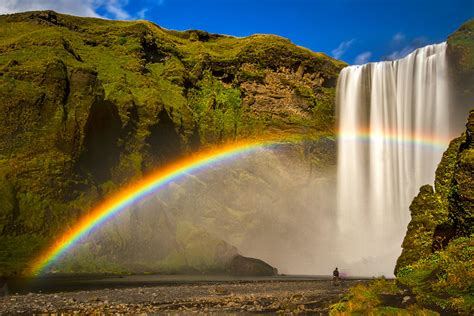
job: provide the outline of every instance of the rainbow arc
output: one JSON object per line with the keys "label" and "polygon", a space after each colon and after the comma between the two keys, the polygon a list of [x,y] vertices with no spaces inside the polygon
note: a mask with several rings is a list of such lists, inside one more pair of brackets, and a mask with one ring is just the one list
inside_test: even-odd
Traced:
{"label": "rainbow arc", "polygon": [[[292,140],[270,140],[254,142],[238,142],[218,148],[195,154],[150,174],[140,181],[129,186],[104,201],[85,215],[70,229],[61,236],[32,263],[30,272],[34,275],[39,275],[55,262],[84,237],[116,215],[149,195],[165,187],[170,183],[190,174],[209,168],[220,162],[235,159],[243,154],[251,153],[263,148],[268,148],[280,144],[297,142],[296,138]],[[427,135],[415,135],[411,134],[403,135],[392,133],[388,131],[379,135],[371,135],[369,130],[360,130],[353,134],[342,133],[337,137],[342,141],[347,140],[367,141],[379,136],[382,140],[421,145],[427,145],[436,148],[445,148],[450,141],[440,139]]]}

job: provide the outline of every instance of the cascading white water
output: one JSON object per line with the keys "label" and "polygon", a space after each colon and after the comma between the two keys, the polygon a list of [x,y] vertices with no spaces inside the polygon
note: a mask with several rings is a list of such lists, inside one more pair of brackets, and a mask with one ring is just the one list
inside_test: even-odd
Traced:
{"label": "cascading white water", "polygon": [[446,43],[422,47],[401,60],[374,63],[344,68],[340,75],[337,88],[337,102],[339,138],[338,149],[338,222],[340,241],[345,244],[342,251],[345,258],[356,266],[350,273],[357,274],[377,274],[392,275],[393,268],[401,250],[400,246],[410,218],[409,205],[421,185],[433,182],[435,170],[445,148],[435,145],[450,138],[450,121],[446,55]]}

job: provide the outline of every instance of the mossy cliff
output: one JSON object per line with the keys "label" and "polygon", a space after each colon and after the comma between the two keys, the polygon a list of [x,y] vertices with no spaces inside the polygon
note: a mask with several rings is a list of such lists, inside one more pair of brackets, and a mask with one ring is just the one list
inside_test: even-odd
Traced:
{"label": "mossy cliff", "polygon": [[[200,148],[242,138],[258,138],[270,133],[280,135],[299,135],[310,140],[318,141],[334,134],[334,92],[338,73],[344,64],[329,57],[294,45],[288,40],[274,35],[257,35],[241,38],[211,34],[201,31],[178,32],[164,29],[147,21],[114,21],[68,16],[49,11],[42,11],[0,16],[0,166],[0,275],[22,273],[30,259],[55,236],[66,230],[96,203],[116,190],[122,185],[140,178],[150,170]],[[194,231],[192,239],[200,234],[213,245],[223,248],[219,242],[202,232]],[[325,157],[316,159],[334,160],[334,151],[330,150]],[[233,248],[226,244],[224,254]]]}
{"label": "mossy cliff", "polygon": [[398,260],[395,272],[399,282],[411,289],[420,303],[469,314],[474,313],[474,299],[473,295],[474,277],[474,108],[470,113],[466,127],[466,132],[460,137],[452,141],[448,149],[444,154],[436,172],[435,189],[428,185],[422,187],[418,195],[410,206],[412,217],[407,233],[402,245],[403,251]]}
{"label": "mossy cliff", "polygon": [[472,83],[474,79],[474,19],[473,19],[463,24],[458,30],[448,37],[448,48],[447,52],[452,72],[453,86],[457,91],[453,94],[458,97],[457,103],[467,103],[471,105],[474,103],[474,88]]}

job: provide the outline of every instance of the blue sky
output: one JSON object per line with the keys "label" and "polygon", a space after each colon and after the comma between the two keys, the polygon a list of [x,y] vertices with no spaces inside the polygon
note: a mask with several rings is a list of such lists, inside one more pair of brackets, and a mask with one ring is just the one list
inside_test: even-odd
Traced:
{"label": "blue sky", "polygon": [[237,36],[245,36],[257,33],[270,33],[286,37],[296,44],[307,47],[315,51],[320,51],[350,63],[361,63],[402,57],[417,47],[443,41],[465,21],[474,17],[474,0],[429,1],[425,0],[358,0],[193,0],[19,0],[8,0],[0,5],[0,13],[7,13],[37,9],[52,9],[62,12],[85,16],[97,16],[115,19],[132,19],[143,18],[154,22],[164,27],[177,30],[198,29]]}

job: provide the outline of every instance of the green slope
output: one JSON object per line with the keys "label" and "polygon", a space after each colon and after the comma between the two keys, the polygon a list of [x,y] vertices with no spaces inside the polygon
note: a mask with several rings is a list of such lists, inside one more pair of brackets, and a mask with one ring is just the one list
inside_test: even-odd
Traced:
{"label": "green slope", "polygon": [[[45,11],[0,16],[0,202],[0,274],[21,274],[32,257],[56,236],[71,227],[75,221],[95,204],[118,189],[123,184],[140,178],[149,171],[193,150],[243,138],[260,138],[268,134],[306,138],[314,141],[334,135],[334,93],[338,72],[345,64],[329,57],[292,44],[289,40],[274,35],[257,35],[241,38],[211,34],[201,31],[178,32],[164,29],[147,21],[115,21],[76,17]],[[313,159],[316,163],[326,165],[334,160],[334,149]],[[218,243],[203,232],[210,245]]]}

